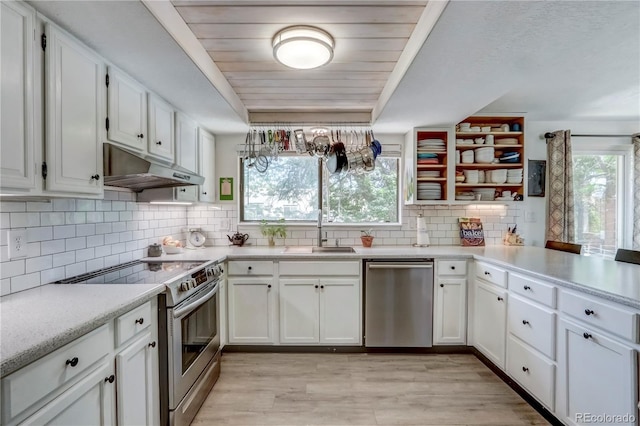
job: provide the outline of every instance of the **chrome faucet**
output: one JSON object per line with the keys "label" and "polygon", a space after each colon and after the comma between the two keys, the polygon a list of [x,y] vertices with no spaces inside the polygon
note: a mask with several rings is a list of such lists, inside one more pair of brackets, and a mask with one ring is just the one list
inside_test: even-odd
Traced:
{"label": "chrome faucet", "polygon": [[322,238],[322,209],[319,209],[318,212],[317,228],[318,232],[318,238],[317,236],[318,242],[318,247],[322,247],[323,246],[323,242],[327,242],[327,238]]}

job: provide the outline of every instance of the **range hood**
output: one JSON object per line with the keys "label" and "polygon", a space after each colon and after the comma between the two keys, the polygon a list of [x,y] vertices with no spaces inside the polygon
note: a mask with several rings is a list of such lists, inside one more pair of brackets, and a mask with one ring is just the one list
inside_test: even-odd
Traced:
{"label": "range hood", "polygon": [[200,185],[204,183],[204,177],[188,170],[175,165],[165,165],[150,157],[121,148],[109,143],[103,143],[104,185],[127,188],[139,192],[145,189],[158,188],[163,188],[192,185]]}

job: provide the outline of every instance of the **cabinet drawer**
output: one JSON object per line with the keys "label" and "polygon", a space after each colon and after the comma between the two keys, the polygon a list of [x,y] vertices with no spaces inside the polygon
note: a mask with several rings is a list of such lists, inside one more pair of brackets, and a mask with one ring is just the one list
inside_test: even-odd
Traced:
{"label": "cabinet drawer", "polygon": [[507,273],[505,270],[498,267],[481,262],[475,262],[475,272],[477,277],[487,281],[505,288],[507,287]]}
{"label": "cabinet drawer", "polygon": [[266,275],[273,276],[273,262],[269,261],[229,261],[228,264],[228,275]]}
{"label": "cabinet drawer", "polygon": [[554,410],[555,390],[555,367],[553,364],[531,350],[512,336],[509,336],[507,343],[507,373],[552,411]]}
{"label": "cabinet drawer", "polygon": [[360,262],[356,261],[332,261],[304,262],[280,262],[279,269],[279,274],[282,275],[309,276],[333,276],[360,275]]}
{"label": "cabinet drawer", "polygon": [[110,324],[106,324],[82,337],[81,337],[57,350],[2,379],[2,423],[6,424],[12,419],[19,415],[62,386],[76,378],[81,376],[113,350]]}
{"label": "cabinet drawer", "polygon": [[152,320],[151,302],[148,302],[127,313],[122,315],[115,320],[115,331],[116,347],[127,341],[137,334],[149,327]]}
{"label": "cabinet drawer", "polygon": [[516,273],[510,273],[509,280],[509,289],[515,293],[519,294],[540,303],[552,308],[556,308],[556,287],[533,279]]}
{"label": "cabinet drawer", "polygon": [[534,305],[519,297],[513,296],[509,299],[508,312],[508,317],[509,331],[534,348],[553,360],[555,357],[555,343],[556,317],[555,313]]}
{"label": "cabinet drawer", "polygon": [[467,270],[466,266],[467,264],[466,260],[437,260],[437,272],[438,276],[459,275],[467,275]]}
{"label": "cabinet drawer", "polygon": [[577,318],[587,324],[599,327],[623,338],[636,343],[638,340],[638,316],[635,312],[623,308],[599,301],[592,297],[579,295],[574,293],[563,291],[561,296],[560,305],[562,311],[567,314]]}

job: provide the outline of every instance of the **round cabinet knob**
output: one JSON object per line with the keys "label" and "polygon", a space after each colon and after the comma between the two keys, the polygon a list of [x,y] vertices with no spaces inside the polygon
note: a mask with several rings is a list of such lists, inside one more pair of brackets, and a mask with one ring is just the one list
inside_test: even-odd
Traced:
{"label": "round cabinet knob", "polygon": [[320,287],[317,285],[313,286],[317,289]]}
{"label": "round cabinet knob", "polygon": [[137,138],[141,138],[140,139],[144,137],[144,135],[145,134],[141,133],[137,135]]}
{"label": "round cabinet knob", "polygon": [[455,270],[455,266],[450,266],[451,271],[452,270]]}
{"label": "round cabinet knob", "polygon": [[528,320],[522,320],[522,324],[524,325],[528,325],[530,324]]}
{"label": "round cabinet knob", "polygon": [[585,339],[589,339],[592,338],[592,335],[586,332],[585,333],[584,331],[583,336]]}
{"label": "round cabinet knob", "polygon": [[443,288],[444,286],[445,285],[441,283],[440,286],[441,287]]}
{"label": "round cabinet knob", "polygon": [[523,288],[525,289],[523,290],[531,290],[531,287],[527,285],[526,284]]}
{"label": "round cabinet knob", "polygon": [[324,289],[324,285],[321,285],[320,288],[323,289]]}
{"label": "round cabinet knob", "polygon": [[529,372],[529,368],[528,368],[524,366],[522,368],[523,373],[524,372]]}
{"label": "round cabinet knob", "polygon": [[273,287],[271,286],[273,285],[269,284],[267,285],[268,289],[271,289]]}
{"label": "round cabinet knob", "polygon": [[203,195],[207,195],[207,192],[205,191],[202,192]]}
{"label": "round cabinet knob", "polygon": [[186,192],[186,189],[184,188],[180,188],[179,191],[182,192]]}
{"label": "round cabinet knob", "polygon": [[587,316],[594,315],[595,313],[594,311],[589,309],[585,309],[585,313]]}
{"label": "round cabinet knob", "polygon": [[154,341],[150,343],[149,342],[148,346],[154,348],[156,347],[156,342]]}
{"label": "round cabinet knob", "polygon": [[100,179],[100,175],[99,174],[95,174],[91,176],[91,180],[98,180]]}
{"label": "round cabinet knob", "polygon": [[162,145],[162,142],[161,141],[157,141],[156,144],[157,145]]}
{"label": "round cabinet knob", "polygon": [[110,377],[106,377],[104,381],[109,383],[113,383],[115,380],[115,376],[113,375],[108,376]]}
{"label": "round cabinet knob", "polygon": [[503,301],[504,299],[503,298],[498,296],[497,299],[499,301]]}
{"label": "round cabinet knob", "polygon": [[72,367],[76,367],[79,361],[80,360],[76,357],[71,358],[73,359],[67,359],[66,361],[66,365],[70,365]]}
{"label": "round cabinet knob", "polygon": [[138,324],[142,325],[144,322],[144,318],[138,318],[140,319],[136,319],[135,322],[137,324]]}
{"label": "round cabinet knob", "polygon": [[488,271],[484,271],[484,275],[490,275],[492,274]]}

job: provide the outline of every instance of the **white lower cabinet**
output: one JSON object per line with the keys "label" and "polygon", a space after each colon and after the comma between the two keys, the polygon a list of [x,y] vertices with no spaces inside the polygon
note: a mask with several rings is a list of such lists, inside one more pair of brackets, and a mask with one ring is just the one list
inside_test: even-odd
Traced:
{"label": "white lower cabinet", "polygon": [[541,401],[547,408],[553,411],[555,402],[555,365],[543,356],[536,352],[512,335],[509,335],[507,339],[507,361],[506,370],[508,374],[535,397]]}
{"label": "white lower cabinet", "polygon": [[[272,277],[266,276],[264,277],[231,277],[227,279],[228,301],[228,342],[234,344],[242,343],[249,344],[275,344],[274,326],[276,319],[276,300],[277,292],[274,286]],[[233,269],[230,265],[229,272]]]}
{"label": "white lower cabinet", "polygon": [[497,286],[477,280],[476,279],[475,284],[474,321],[474,337],[475,347],[497,366],[504,370],[505,366],[505,345],[506,335],[507,291]]}
{"label": "white lower cabinet", "polygon": [[467,260],[439,259],[436,262],[436,276],[434,288],[433,331],[433,345],[465,345],[467,341]]}
{"label": "white lower cabinet", "polygon": [[[155,299],[130,311],[5,377],[1,380],[1,414],[0,423],[4,425],[28,424],[75,425],[159,425],[159,411],[157,321],[157,303]],[[117,336],[129,336],[123,340]]]}
{"label": "white lower cabinet", "polygon": [[315,278],[281,278],[279,282],[280,286],[280,342],[287,344],[355,344],[359,343],[359,317],[357,308],[359,297],[359,279]]}
{"label": "white lower cabinet", "polygon": [[[23,422],[22,425],[58,425],[62,426],[73,425],[116,425],[114,412],[116,407],[114,399],[115,389],[115,383],[109,379],[113,376],[113,361],[102,364],[95,370],[69,389],[47,404]],[[125,425],[134,423],[121,423]]]}
{"label": "white lower cabinet", "polygon": [[157,353],[157,341],[153,339],[150,331],[146,331],[138,339],[116,355],[116,371],[118,379],[116,383],[117,391],[118,424],[124,425],[128,424],[135,425],[151,425],[158,424],[159,418],[157,391],[158,381],[154,379],[154,368],[157,369],[158,362],[154,362],[154,353]]}
{"label": "white lower cabinet", "polygon": [[[637,382],[638,378],[637,353],[632,347],[623,344],[601,332],[596,331],[590,326],[562,319],[559,328],[558,375],[558,386],[557,411],[560,419],[570,425],[576,425],[596,422],[588,420],[585,416],[605,416],[597,424],[637,424],[637,397]],[[635,423],[628,420],[629,416],[635,416]]]}

